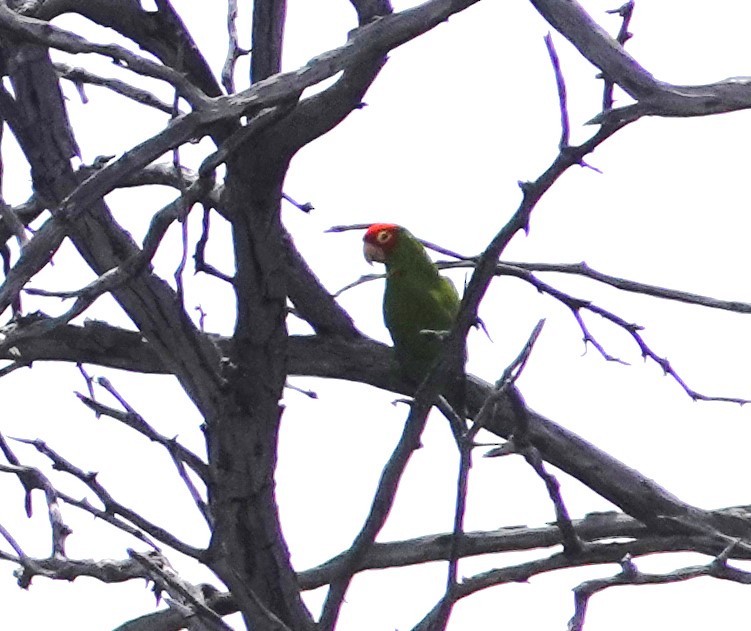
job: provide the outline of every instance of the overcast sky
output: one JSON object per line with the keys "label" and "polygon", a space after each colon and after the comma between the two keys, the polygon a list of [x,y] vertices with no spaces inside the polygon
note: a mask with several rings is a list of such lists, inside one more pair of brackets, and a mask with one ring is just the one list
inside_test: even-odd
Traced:
{"label": "overcast sky", "polygon": [[[420,237],[470,255],[480,252],[520,202],[519,181],[535,179],[555,157],[560,130],[554,79],[542,37],[550,30],[529,3],[484,1],[394,52],[365,99],[368,105],[295,157],[285,187],[286,193],[317,208],[308,216],[286,205],[282,216],[302,252],[332,292],[371,271],[361,256],[361,233],[325,234],[331,225],[381,221],[398,221]],[[586,159],[593,168],[574,168],[546,195],[533,214],[529,236],[517,235],[504,255],[505,260],[565,263],[584,261],[599,271],[635,280],[750,303],[748,161],[751,114],[742,112],[701,119],[644,119],[624,129]],[[576,322],[566,308],[514,278],[495,280],[480,310],[491,336],[471,332],[468,370],[492,382],[520,349],[538,319],[546,318],[545,328],[519,384],[528,405],[657,481],[685,501],[707,508],[748,503],[748,446],[751,408],[719,403],[695,403],[655,365],[641,361],[637,348],[623,332],[589,315],[587,322],[607,350],[630,364],[607,363],[591,348],[586,354]],[[316,402],[294,391],[286,392],[277,482],[284,531],[297,569],[313,567],[348,547],[363,521],[377,478],[400,433],[408,407],[391,404],[396,395],[350,384],[292,377],[291,384],[317,391]],[[106,419],[95,420],[73,396],[86,387],[75,366],[38,365],[1,379],[7,436],[41,437],[82,468],[96,471],[112,493],[196,545],[205,545],[207,533],[164,453]],[[747,318],[623,293],[584,280],[547,274],[545,281],[645,326],[644,339],[702,394],[751,398]],[[636,4],[628,50],[659,79],[693,85],[751,73],[751,5],[727,0],[711,3],[666,0]],[[586,630],[613,631],[678,624],[686,631],[734,625],[748,610],[748,594],[741,586],[704,579],[679,585],[615,589],[593,597]],[[36,579],[28,593],[17,589],[7,563],[0,574],[0,596],[8,628],[76,628],[82,631],[109,629],[153,608],[153,597],[143,582],[110,587],[79,578],[73,585]],[[574,610],[571,589],[583,580],[618,572],[615,566],[580,569],[488,590],[457,605],[450,629],[562,629]],[[457,456],[445,419],[434,413],[406,475],[381,541],[448,531],[452,523]],[[409,629],[443,593],[446,564],[369,573],[355,579],[341,617],[340,629]],[[555,517],[540,481],[519,457],[476,461],[471,473],[466,529],[489,529],[517,524],[542,525]],[[113,127],[109,116],[116,102],[101,89],[87,88],[88,106],[69,84],[65,90],[84,161],[124,151],[162,128],[166,116],[119,104],[127,124]],[[90,366],[91,373],[107,376],[147,421],[203,453],[199,416],[170,377],[138,377]],[[355,20],[348,2],[290,0],[284,69],[292,69],[344,41]],[[585,122],[598,112],[602,88],[594,70],[562,37],[554,35],[568,87],[575,142],[595,133]],[[48,555],[49,537],[42,498],[36,497],[34,520],[26,520],[16,479],[0,478],[4,506],[0,519],[31,555]],[[64,514],[74,531],[67,544],[70,557],[122,557],[135,542],[69,509]],[[226,44],[223,3],[175,2],[215,69],[222,67]],[[211,279],[190,278],[186,303],[207,310],[206,329],[230,333],[233,309],[229,291]],[[388,342],[381,318],[382,280],[347,291],[340,300],[363,333]],[[140,240],[154,211],[171,198],[173,192],[145,190],[111,195],[115,215]],[[54,265],[31,282],[35,286],[75,289],[92,279],[70,247],[63,247]],[[613,507],[561,473],[563,496],[573,517]],[[28,197],[29,176],[24,164],[6,162],[5,197],[14,204]],[[459,567],[463,575],[535,556],[518,554],[466,560]],[[707,560],[686,555],[636,561],[644,571],[662,571]],[[157,269],[170,279],[179,258],[177,233],[157,257]],[[231,258],[219,224],[209,258],[220,268],[230,272]],[[111,300],[101,299],[86,315],[128,324]],[[603,12],[617,5],[594,0],[583,4],[612,33],[619,21]],[[175,553],[171,561],[195,583],[209,578]],[[25,299],[26,308],[55,313],[66,307],[56,301]],[[114,75],[108,63],[82,56],[65,61]],[[184,151],[186,164],[207,154],[208,142]],[[45,464],[27,448],[17,451],[28,464]],[[106,42],[109,32],[90,29],[92,40]],[[70,18],[57,23],[72,30],[84,22]],[[292,333],[308,332],[307,326],[291,320]],[[461,288],[467,275],[453,270],[451,276]],[[85,491],[57,477],[74,496]],[[322,592],[305,596],[315,610]],[[419,3],[393,2],[397,9]],[[237,84],[245,87],[241,64]]]}

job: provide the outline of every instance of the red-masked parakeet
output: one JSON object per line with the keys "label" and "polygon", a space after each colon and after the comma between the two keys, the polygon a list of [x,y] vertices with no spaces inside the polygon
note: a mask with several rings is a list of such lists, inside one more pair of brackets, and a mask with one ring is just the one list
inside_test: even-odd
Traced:
{"label": "red-masked parakeet", "polygon": [[[402,373],[411,382],[418,384],[423,380],[441,353],[441,339],[453,326],[460,304],[460,298],[452,281],[440,275],[436,266],[428,256],[422,244],[406,229],[397,225],[380,223],[371,225],[364,236],[364,256],[369,263],[375,261],[385,264],[387,274],[383,305],[383,318],[393,340],[396,357]],[[464,414],[465,358],[460,356],[451,369],[450,383],[445,390],[446,399],[460,416]]]}

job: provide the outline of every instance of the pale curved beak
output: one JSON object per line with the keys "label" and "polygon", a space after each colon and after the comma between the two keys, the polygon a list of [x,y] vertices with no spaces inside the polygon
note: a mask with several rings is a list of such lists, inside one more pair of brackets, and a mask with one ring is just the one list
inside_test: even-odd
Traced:
{"label": "pale curved beak", "polygon": [[366,261],[370,264],[374,262],[384,263],[385,262],[383,250],[376,245],[365,241],[363,248],[363,254]]}

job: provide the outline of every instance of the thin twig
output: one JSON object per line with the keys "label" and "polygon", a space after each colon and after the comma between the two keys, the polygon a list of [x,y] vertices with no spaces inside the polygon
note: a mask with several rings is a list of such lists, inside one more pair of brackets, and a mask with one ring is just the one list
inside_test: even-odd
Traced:
{"label": "thin twig", "polygon": [[[416,239],[424,246],[427,248],[442,254],[461,260],[473,260],[477,257],[467,257],[457,253],[454,251],[420,238]],[[351,231],[366,230],[373,224],[365,223],[359,223],[357,224],[335,225],[323,231],[326,233],[339,233]]]}
{"label": "thin twig", "polygon": [[[96,401],[96,398],[94,388],[94,380],[88,373],[85,369],[82,363],[76,363],[77,368],[83,377],[85,381],[89,397],[92,401]],[[99,418],[99,414],[97,412],[97,418]]]}
{"label": "thin twig", "polygon": [[[645,341],[639,332],[643,327],[626,321],[612,312],[596,305],[590,301],[574,297],[551,286],[538,279],[530,273],[520,269],[518,274],[514,275],[527,281],[540,291],[549,295],[568,307],[574,315],[583,332],[585,344],[594,342],[594,338],[589,332],[579,314],[582,309],[598,315],[614,324],[628,333],[636,344],[643,358],[650,359],[663,369],[664,374],[668,375],[694,400],[737,403],[743,405],[751,401],[745,398],[721,396],[711,396],[705,395],[691,388],[673,368],[666,357],[662,357],[655,353]],[[609,355],[599,343],[593,344],[604,358],[611,361],[623,362]]]}
{"label": "thin twig", "polygon": [[[616,40],[621,46],[625,46],[626,42],[633,36],[628,30],[634,7],[634,0],[630,0],[617,9],[605,11],[609,14],[618,14],[621,18],[621,24],[617,35]],[[603,76],[604,84],[602,104],[602,111],[606,112],[612,109],[613,105],[613,98],[614,82],[606,76]]]}
{"label": "thin twig", "polygon": [[[78,393],[76,395],[82,403],[88,407],[98,416],[106,416],[122,423],[135,430],[150,440],[163,446],[171,456],[188,465],[206,485],[208,478],[208,467],[201,458],[172,438],[168,438],[155,430],[123,399],[113,390],[109,390],[127,410],[123,412],[112,408]],[[100,378],[100,384],[104,382],[111,386],[107,380]]]}
{"label": "thin twig", "polygon": [[544,320],[539,320],[527,342],[517,358],[505,371],[498,381],[491,396],[486,400],[476,418],[476,423],[472,429],[475,434],[482,425],[488,413],[492,411],[500,395],[508,395],[514,410],[515,428],[510,442],[513,452],[506,444],[497,453],[489,452],[486,456],[520,453],[543,481],[555,508],[556,524],[561,532],[565,553],[574,557],[583,551],[583,545],[576,533],[560,493],[559,485],[555,477],[547,472],[539,452],[529,440],[528,429],[529,424],[527,408],[520,393],[513,386],[523,370],[544,324]]}
{"label": "thin twig", "polygon": [[[0,471],[14,474],[23,480],[25,487],[27,483],[30,487],[42,490],[45,496],[51,529],[52,547],[52,556],[65,557],[65,541],[72,531],[63,520],[58,501],[59,493],[45,475],[36,468],[19,465],[0,465]],[[29,497],[27,493],[27,503]]]}
{"label": "thin twig", "polygon": [[[348,585],[364,554],[372,543],[390,509],[398,482],[412,452],[419,444],[419,438],[424,428],[427,413],[449,371],[450,358],[464,352],[468,330],[477,320],[477,309],[494,274],[497,262],[506,246],[519,230],[527,230],[532,211],[541,197],[570,166],[581,163],[582,158],[629,122],[620,121],[609,125],[603,125],[597,133],[584,143],[559,154],[549,168],[534,182],[521,184],[523,199],[515,214],[497,234],[476,262],[476,268],[465,291],[461,306],[452,331],[446,340],[440,358],[419,389],[402,438],[385,469],[376,496],[374,507],[381,499],[378,494],[383,491],[385,503],[380,510],[372,509],[367,521],[349,552],[347,567],[344,577],[332,584],[324,606],[320,624],[323,631],[328,631],[333,628]],[[421,400],[420,395],[426,398],[427,402]]]}
{"label": "thin twig", "polygon": [[574,528],[560,491],[560,486],[555,476],[548,472],[537,448],[527,441],[520,440],[515,434],[515,443],[520,452],[544,483],[549,496],[554,506],[556,518],[556,523],[562,534],[564,553],[569,556],[576,556],[582,553],[584,546]]}
{"label": "thin twig", "polygon": [[464,534],[464,519],[466,511],[466,503],[470,470],[472,465],[472,451],[473,445],[471,441],[466,438],[457,442],[459,453],[459,468],[456,487],[456,495],[453,526],[449,556],[446,589],[443,599],[443,605],[437,619],[436,630],[444,629],[448,622],[453,605],[452,593],[458,582],[458,570],[461,546]]}
{"label": "thin twig", "polygon": [[179,218],[200,196],[208,182],[200,179],[189,187],[185,194],[163,208],[154,215],[144,241],[143,249],[118,266],[109,270],[81,289],[65,292],[50,292],[38,289],[27,289],[26,293],[76,299],[74,303],[66,312],[59,316],[39,321],[23,329],[18,328],[9,332],[2,341],[2,347],[11,347],[19,340],[29,337],[40,336],[59,326],[65,325],[88,309],[100,296],[120,288],[143,269],[153,257],[166,231],[173,221]]}
{"label": "thin twig", "polygon": [[[529,272],[548,272],[575,275],[586,277],[623,291],[691,304],[709,308],[751,314],[751,303],[718,299],[689,292],[667,288],[622,278],[607,274],[594,269],[585,262],[570,264],[559,264],[516,262],[504,261],[498,265],[498,273],[515,275],[515,269],[522,269]],[[466,267],[466,265],[451,262],[446,264],[447,267]],[[442,268],[441,263],[436,264]]]}
{"label": "thin twig", "polygon": [[335,627],[337,618],[348,587],[364,558],[384,524],[393,505],[400,480],[413,453],[420,445],[420,439],[426,424],[428,414],[432,406],[432,401],[439,393],[440,383],[428,377],[418,390],[413,402],[400,439],[383,470],[368,516],[350,548],[346,553],[341,574],[331,584],[322,612],[319,625],[322,631],[332,631]]}
{"label": "thin twig", "polygon": [[75,33],[61,28],[48,22],[25,17],[17,14],[4,3],[0,3],[0,24],[4,30],[16,34],[22,38],[34,41],[44,46],[61,50],[72,54],[89,53],[98,54],[110,58],[122,67],[141,75],[162,80],[170,84],[195,108],[199,109],[208,104],[208,97],[181,73],[170,67],[139,56],[123,47],[116,44],[95,44]]}
{"label": "thin twig", "polygon": [[101,509],[94,506],[85,498],[79,499],[73,497],[59,490],[58,497],[64,503],[82,510],[124,532],[154,549],[158,551],[161,549],[158,543],[148,536],[145,532],[120,518],[106,509]]}
{"label": "thin twig", "polygon": [[373,224],[369,223],[357,223],[359,224],[336,225],[330,227],[323,232],[328,233],[339,233],[348,231],[361,230],[366,230]]}
{"label": "thin twig", "polygon": [[169,114],[173,109],[172,105],[163,101],[151,92],[118,79],[99,76],[84,68],[78,67],[73,67],[63,63],[55,62],[54,68],[60,78],[70,80],[81,91],[83,84],[88,84],[107,88],[113,92],[136,102],[156,109]]}
{"label": "thin twig", "polygon": [[[173,277],[175,279],[177,299],[184,308],[184,287],[183,276],[187,262],[188,244],[188,215],[193,204],[186,203],[188,185],[182,177],[178,177],[178,184],[180,195],[180,200],[183,204],[179,211],[177,218],[181,229],[181,256]],[[172,164],[174,173],[182,175],[182,169],[180,155],[180,146],[172,149]],[[172,114],[173,120],[180,115],[179,106],[180,95],[177,89],[174,94]],[[183,67],[183,45],[178,48],[178,57],[175,65],[179,70]]]}
{"label": "thin twig", "polygon": [[589,601],[594,594],[612,587],[626,585],[630,586],[664,584],[675,583],[702,577],[711,577],[747,585],[751,584],[751,572],[744,571],[727,565],[727,556],[734,545],[732,542],[723,552],[710,562],[704,565],[684,567],[665,574],[649,574],[640,572],[631,559],[630,555],[626,555],[621,561],[622,570],[619,574],[606,578],[587,581],[574,588],[575,612],[568,624],[568,631],[582,631],[585,620]]}
{"label": "thin twig", "polygon": [[196,273],[203,272],[216,277],[228,283],[233,284],[234,280],[232,277],[221,272],[212,265],[206,262],[205,257],[205,251],[208,243],[210,232],[210,219],[211,207],[204,206],[202,218],[202,232],[197,242],[193,257],[195,269]]}
{"label": "thin twig", "polygon": [[566,149],[570,143],[570,126],[567,102],[567,98],[565,81],[561,70],[560,61],[551,36],[549,32],[544,38],[546,46],[554,72],[559,102],[559,106],[561,122],[561,135],[558,148],[562,151]]}
{"label": "thin twig", "polygon": [[475,416],[474,423],[468,434],[467,439],[472,442],[479,431],[484,425],[487,419],[494,413],[494,409],[499,400],[503,398],[507,389],[515,383],[524,369],[545,324],[545,319],[540,319],[533,329],[525,344],[517,356],[504,370],[500,378],[496,381],[492,391],[483,403]]}
{"label": "thin twig", "polygon": [[285,388],[304,395],[309,398],[314,400],[318,399],[318,395],[315,391],[299,387],[287,381],[285,384]]}
{"label": "thin twig", "polygon": [[[570,264],[560,263],[541,263],[512,261],[502,261],[497,264],[496,274],[514,276],[526,281],[528,276],[519,270],[526,272],[547,272],[581,276],[603,283],[623,291],[715,309],[747,314],[751,314],[751,303],[734,300],[724,300],[680,290],[667,288],[609,275],[594,269],[584,262]],[[462,269],[473,268],[477,257],[462,256],[440,246],[436,246],[432,249],[461,260],[455,261],[437,261],[436,266],[440,269]],[[337,295],[366,282],[385,278],[385,274],[368,274],[338,290]],[[425,242],[427,247],[432,247]]]}
{"label": "thin twig", "polygon": [[[31,491],[37,486],[32,476],[27,473],[19,473],[17,477],[25,491],[25,498],[24,503],[26,515],[30,518],[32,515],[32,500]],[[4,435],[0,432],[0,449],[9,463],[17,467],[22,467],[21,463],[7,442]]]}
{"label": "thin twig", "polygon": [[380,274],[369,274],[361,276],[359,279],[348,284],[332,294],[333,298],[337,298],[347,291],[362,284],[372,281],[386,278],[385,272]]}
{"label": "thin twig", "polygon": [[26,558],[26,555],[23,550],[15,539],[7,529],[0,523],[0,536],[2,536],[15,552],[18,558],[11,558],[5,560],[12,560],[16,562],[20,562],[20,560]]}
{"label": "thin twig", "polygon": [[186,469],[184,460],[178,458],[174,450],[170,450],[169,452],[181,478],[186,486],[196,506],[210,528],[212,528],[214,523],[213,517],[211,514],[210,509],[206,501],[202,498],[200,493],[191,479]]}
{"label": "thin twig", "polygon": [[237,15],[238,11],[237,0],[228,0],[227,15],[228,49],[226,57],[221,72],[221,81],[223,86],[228,94],[235,94],[234,72],[236,63],[239,58],[250,53],[249,50],[240,47],[236,24]]}
{"label": "thin twig", "polygon": [[[690,387],[671,365],[668,359],[655,353],[640,334],[643,327],[637,324],[630,323],[614,313],[595,304],[588,300],[574,297],[540,280],[528,270],[534,268],[543,271],[559,271],[565,273],[578,273],[629,291],[639,292],[639,288],[645,288],[644,293],[694,304],[746,313],[751,313],[751,304],[732,301],[719,301],[715,299],[671,290],[662,290],[656,287],[608,276],[592,270],[582,263],[577,265],[517,264],[502,263],[496,266],[496,274],[513,276],[529,283],[539,291],[549,295],[568,307],[581,329],[585,345],[590,344],[607,360],[625,364],[626,362],[609,354],[589,331],[581,315],[582,310],[596,314],[627,332],[636,344],[643,358],[652,360],[668,375],[694,400],[736,403],[742,405],[751,402],[748,398],[705,395]],[[468,266],[466,262],[438,263],[440,269],[462,267]],[[358,285],[370,279],[359,279]]]}
{"label": "thin twig", "polygon": [[95,473],[85,472],[71,463],[51,448],[42,440],[32,440],[16,438],[15,440],[32,446],[51,460],[55,469],[71,475],[79,480],[92,490],[105,507],[106,512],[121,516],[156,539],[184,554],[196,559],[202,558],[203,554],[201,550],[185,543],[169,532],[146,519],[131,509],[116,501],[113,497],[98,481]]}
{"label": "thin twig", "polygon": [[193,308],[198,312],[199,316],[199,329],[201,332],[205,332],[205,322],[207,314],[200,304]]}
{"label": "thin twig", "polygon": [[296,201],[289,195],[283,192],[282,194],[282,198],[302,212],[308,213],[315,209],[312,203],[308,202],[301,203]]}
{"label": "thin twig", "polygon": [[[445,628],[454,602],[451,594],[457,584],[458,570],[458,561],[460,557],[460,550],[463,534],[463,526],[466,507],[466,497],[468,489],[469,472],[472,465],[472,450],[474,446],[474,438],[481,427],[482,414],[480,414],[470,431],[457,442],[460,458],[457,486],[453,528],[449,560],[449,565],[446,591],[443,598],[443,604],[435,621],[437,629]],[[535,327],[520,353],[504,371],[502,377],[498,380],[494,393],[495,399],[503,395],[507,389],[517,380],[524,368],[544,324],[544,320],[540,320]]]}

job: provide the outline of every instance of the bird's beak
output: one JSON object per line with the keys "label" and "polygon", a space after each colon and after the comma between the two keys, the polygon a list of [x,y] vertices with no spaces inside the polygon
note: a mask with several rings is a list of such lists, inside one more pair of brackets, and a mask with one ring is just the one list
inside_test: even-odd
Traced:
{"label": "bird's beak", "polygon": [[370,264],[374,262],[385,263],[384,253],[382,249],[373,243],[365,242],[363,248],[363,254],[366,261]]}

